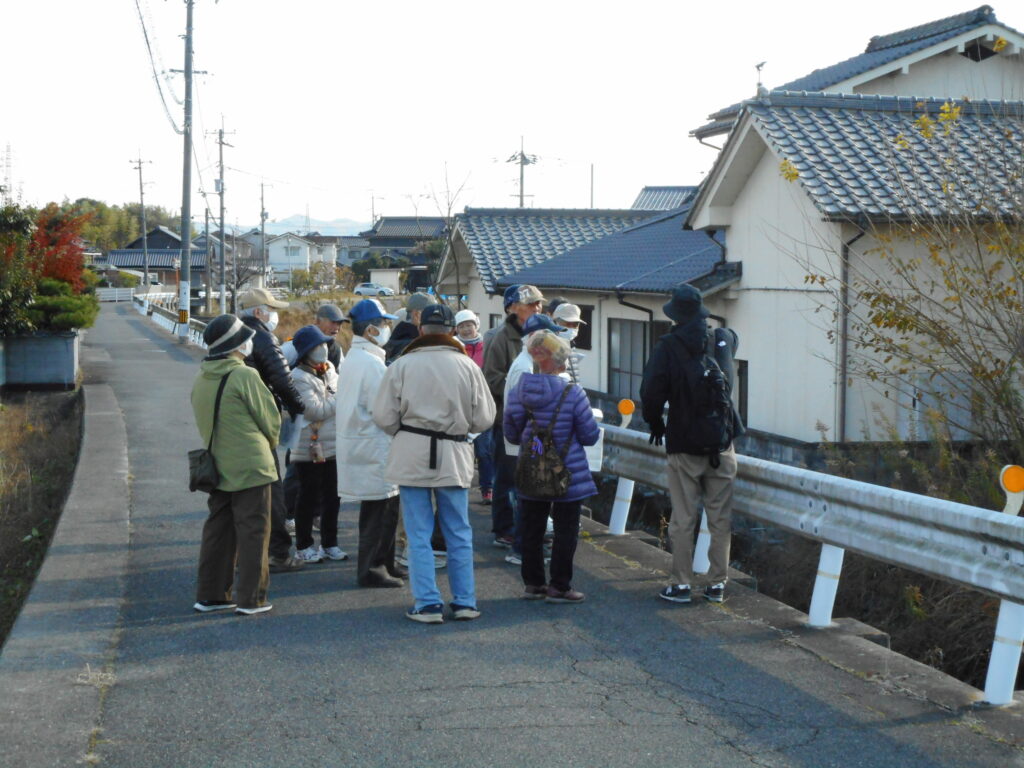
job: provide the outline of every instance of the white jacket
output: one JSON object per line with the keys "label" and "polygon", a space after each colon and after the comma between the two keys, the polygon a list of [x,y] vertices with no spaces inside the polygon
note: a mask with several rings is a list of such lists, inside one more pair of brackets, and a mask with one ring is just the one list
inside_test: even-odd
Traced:
{"label": "white jacket", "polygon": [[338,393],[336,405],[338,494],[343,501],[379,500],[397,495],[398,487],[384,478],[392,438],[373,422],[373,404],[385,373],[385,351],[371,341],[355,335],[348,355],[341,364],[339,376],[344,388]]}
{"label": "white jacket", "polygon": [[462,345],[449,336],[425,335],[413,340],[399,358],[387,369],[373,408],[373,420],[382,429],[393,436],[386,474],[388,480],[399,485],[423,487],[470,487],[474,472],[474,452],[471,444],[442,439],[436,440],[436,468],[430,469],[430,437],[399,430],[400,424],[456,436],[482,432],[492,426],[495,416],[495,405],[480,367],[466,354]]}
{"label": "white jacket", "polygon": [[312,460],[310,452],[310,441],[313,423],[319,422],[318,441],[323,445],[324,459],[335,458],[335,425],[334,421],[336,404],[335,395],[338,384],[338,376],[332,365],[328,363],[328,371],[323,379],[300,366],[291,371],[291,379],[305,406],[303,427],[296,446],[291,452],[291,461],[307,462]]}

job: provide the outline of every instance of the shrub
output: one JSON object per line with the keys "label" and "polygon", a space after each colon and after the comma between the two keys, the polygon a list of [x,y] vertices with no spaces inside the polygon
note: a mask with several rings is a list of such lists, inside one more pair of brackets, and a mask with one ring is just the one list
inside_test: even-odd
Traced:
{"label": "shrub", "polygon": [[73,295],[72,288],[68,283],[51,278],[42,278],[37,285],[37,295],[33,304],[28,310],[29,318],[36,329],[47,331],[65,331],[73,329],[90,327],[94,323],[99,310],[99,303],[94,294]]}

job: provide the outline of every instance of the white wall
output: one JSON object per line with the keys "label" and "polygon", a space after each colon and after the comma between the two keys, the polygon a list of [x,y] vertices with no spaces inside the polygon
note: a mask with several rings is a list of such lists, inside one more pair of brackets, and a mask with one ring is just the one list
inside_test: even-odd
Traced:
{"label": "white wall", "polygon": [[972,99],[1017,100],[1024,98],[1024,61],[1019,57],[997,55],[976,63],[952,50],[910,65],[908,75],[896,74],[883,76],[854,87],[853,92],[858,93],[902,96],[962,98],[966,96]]}
{"label": "white wall", "polygon": [[307,270],[311,267],[310,246],[308,242],[296,237],[286,235],[267,242],[269,267],[276,273],[285,275],[285,280],[290,271],[297,270]]}

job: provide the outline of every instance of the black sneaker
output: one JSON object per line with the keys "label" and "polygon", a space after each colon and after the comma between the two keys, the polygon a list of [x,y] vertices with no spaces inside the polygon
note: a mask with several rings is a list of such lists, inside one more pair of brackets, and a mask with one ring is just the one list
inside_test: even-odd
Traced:
{"label": "black sneaker", "polygon": [[691,603],[691,589],[689,585],[669,585],[658,593],[658,597],[667,601],[678,603]]}
{"label": "black sneaker", "polygon": [[213,601],[197,601],[193,607],[195,611],[204,613],[224,610],[228,610],[236,608],[236,603],[226,600],[217,600]]}
{"label": "black sneaker", "polygon": [[467,606],[451,603],[450,606],[454,619],[460,621],[468,621],[478,618],[481,614],[477,607],[473,606]]}
{"label": "black sneaker", "polygon": [[723,602],[724,596],[724,589],[725,585],[722,581],[715,584],[706,586],[703,594],[705,599],[711,602],[715,602],[719,603]]}
{"label": "black sneaker", "polygon": [[410,620],[422,623],[443,623],[443,604],[432,604],[419,609],[413,608],[408,611],[405,615]]}

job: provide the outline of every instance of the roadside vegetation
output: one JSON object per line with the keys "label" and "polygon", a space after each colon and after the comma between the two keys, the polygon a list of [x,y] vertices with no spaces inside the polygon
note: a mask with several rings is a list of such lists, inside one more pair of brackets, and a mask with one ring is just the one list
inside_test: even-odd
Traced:
{"label": "roadside vegetation", "polygon": [[5,641],[29,592],[43,560],[70,488],[79,451],[82,421],[81,390],[70,392],[51,393],[35,392],[8,395],[0,406],[0,645]]}

